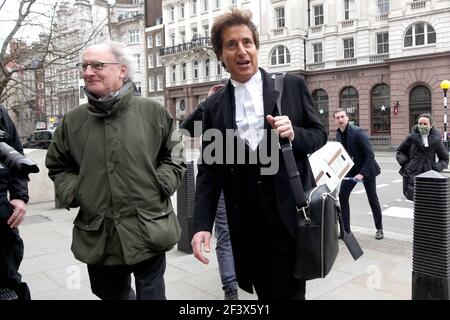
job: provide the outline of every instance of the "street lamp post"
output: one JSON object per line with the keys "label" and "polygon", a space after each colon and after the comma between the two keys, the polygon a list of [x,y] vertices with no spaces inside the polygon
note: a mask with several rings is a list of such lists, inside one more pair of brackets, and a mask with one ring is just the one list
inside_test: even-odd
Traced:
{"label": "street lamp post", "polygon": [[443,138],[446,149],[448,152],[448,142],[447,123],[447,92],[450,87],[450,81],[448,80],[444,80],[440,83],[440,87],[443,89],[444,95],[444,134]]}

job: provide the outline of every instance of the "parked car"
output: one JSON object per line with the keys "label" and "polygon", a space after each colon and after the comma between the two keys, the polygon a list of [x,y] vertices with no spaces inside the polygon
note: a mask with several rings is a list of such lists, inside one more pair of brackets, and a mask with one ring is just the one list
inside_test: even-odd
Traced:
{"label": "parked car", "polygon": [[23,149],[24,148],[47,149],[52,140],[53,134],[54,131],[50,130],[36,130],[38,131],[34,131],[27,139],[27,143],[26,141],[23,145]]}

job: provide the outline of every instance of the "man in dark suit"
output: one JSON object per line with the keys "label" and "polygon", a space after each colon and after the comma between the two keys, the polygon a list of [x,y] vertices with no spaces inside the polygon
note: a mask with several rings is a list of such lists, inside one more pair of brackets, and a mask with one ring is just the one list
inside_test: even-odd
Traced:
{"label": "man in dark suit", "polygon": [[335,122],[338,126],[336,137],[337,141],[341,142],[348,153],[352,158],[354,165],[347,175],[347,177],[352,177],[354,180],[343,180],[340,187],[339,198],[341,207],[345,230],[350,233],[350,216],[349,197],[357,182],[363,182],[372,212],[375,224],[377,230],[375,236],[376,240],[381,240],[384,236],[383,232],[381,206],[376,191],[376,176],[380,174],[381,170],[375,159],[372,146],[365,132],[360,127],[349,125],[349,118],[345,109],[337,109],[334,113]]}
{"label": "man in dark suit", "polygon": [[[312,105],[312,99],[302,78],[287,74],[284,79],[284,89],[282,99],[282,116],[277,114],[276,101],[279,93],[274,90],[274,79],[258,66],[258,55],[259,41],[256,27],[251,21],[251,14],[233,8],[230,12],[216,17],[211,33],[214,52],[228,71],[231,79],[225,87],[206,99],[203,118],[202,158],[198,168],[194,221],[194,234],[192,242],[195,257],[206,264],[208,260],[201,250],[210,251],[210,239],[218,199],[223,188],[237,278],[240,288],[251,293],[255,290],[259,299],[305,299],[305,280],[294,278],[293,271],[295,253],[294,230],[296,223],[296,204],[289,182],[286,168],[277,145],[279,137],[289,139],[292,144],[293,151],[304,189],[307,190],[315,186],[314,178],[306,156],[326,144],[327,133]],[[270,158],[279,167],[271,174],[264,174],[267,163],[262,160],[261,151],[266,145],[276,146],[268,151]],[[213,145],[217,147],[213,156],[223,159],[208,162],[207,155]],[[221,137],[212,142],[210,138],[213,132],[219,132],[225,143],[218,147]],[[239,149],[240,143],[246,144],[243,149]]]}

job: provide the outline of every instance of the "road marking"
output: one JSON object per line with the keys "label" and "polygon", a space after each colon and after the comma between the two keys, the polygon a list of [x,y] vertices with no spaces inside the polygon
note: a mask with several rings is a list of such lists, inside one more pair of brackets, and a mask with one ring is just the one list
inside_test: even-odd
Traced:
{"label": "road marking", "polygon": [[[413,219],[414,217],[413,210],[412,208],[396,207],[394,206],[382,211],[382,215],[384,216],[388,216],[402,218]],[[372,212],[368,212],[368,214],[372,214]]]}

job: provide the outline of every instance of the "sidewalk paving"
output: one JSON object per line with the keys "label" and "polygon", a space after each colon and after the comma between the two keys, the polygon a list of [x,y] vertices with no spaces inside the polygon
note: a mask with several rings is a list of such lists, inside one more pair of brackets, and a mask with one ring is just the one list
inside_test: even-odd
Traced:
{"label": "sidewalk paving", "polygon": [[[364,255],[355,262],[341,240],[339,254],[331,273],[324,279],[318,279],[307,282],[306,299],[311,300],[348,300],[411,300],[412,261],[411,256],[413,238],[387,232],[384,240],[377,240],[373,238],[375,230],[354,227],[353,230],[364,251]],[[30,286],[32,298],[36,300],[94,300],[98,298],[91,293],[86,265],[76,260],[70,250],[73,221],[78,210],[54,209],[54,201],[29,204],[27,216],[20,229],[25,245],[25,256],[20,269],[23,278]],[[223,296],[217,263],[214,250],[209,254],[210,265],[203,265],[191,255],[174,249],[167,253],[166,294],[168,300],[222,300]],[[256,296],[240,290],[239,295],[240,300],[256,300]]]}

